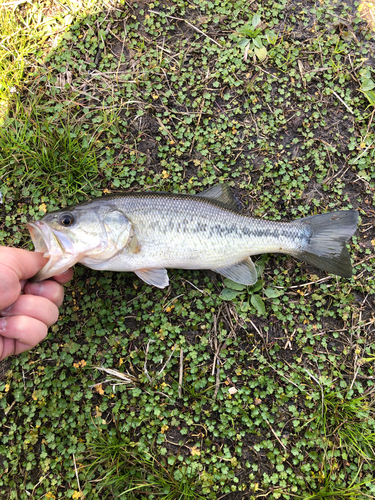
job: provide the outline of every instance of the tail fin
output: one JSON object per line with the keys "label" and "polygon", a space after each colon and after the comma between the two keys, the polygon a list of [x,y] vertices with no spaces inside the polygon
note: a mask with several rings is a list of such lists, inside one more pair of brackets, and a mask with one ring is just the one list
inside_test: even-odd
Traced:
{"label": "tail fin", "polygon": [[347,278],[352,277],[352,268],[349,254],[346,245],[346,241],[353,235],[357,228],[358,220],[358,212],[354,210],[338,211],[304,218],[296,222],[301,223],[308,226],[310,230],[307,244],[296,256],[296,257],[330,273]]}

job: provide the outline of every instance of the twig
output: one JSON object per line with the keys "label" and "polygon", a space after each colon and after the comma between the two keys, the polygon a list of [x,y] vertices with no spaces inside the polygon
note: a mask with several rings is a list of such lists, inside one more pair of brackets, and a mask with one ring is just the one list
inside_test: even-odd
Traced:
{"label": "twig", "polygon": [[324,71],[332,69],[331,67],[320,67],[322,68],[317,68],[312,70],[306,71],[305,70],[304,74],[314,73],[317,72]]}
{"label": "twig", "polygon": [[[103,371],[111,375],[116,378],[108,379],[107,379],[100,383],[110,383],[112,386],[114,392],[114,387],[118,386],[119,385],[129,384],[133,383],[134,385],[138,385],[138,380],[134,377],[129,374],[130,373],[125,374],[116,370],[108,368],[100,367],[95,367],[93,368],[100,370],[98,371]],[[95,387],[99,384],[96,383],[96,384],[89,386],[91,388]],[[119,383],[112,383],[114,382],[118,382]],[[119,382],[120,378],[121,382]]]}
{"label": "twig", "polygon": [[155,381],[157,377],[159,377],[164,370],[173,355],[174,351],[175,351],[174,347],[174,345],[171,353],[167,360],[163,366],[154,379]]}
{"label": "twig", "polygon": [[145,354],[144,371],[150,383],[152,383],[151,378],[148,373],[147,366],[147,357],[150,343],[154,341],[150,340],[149,341],[147,344]]}
{"label": "twig", "polygon": [[167,304],[163,306],[163,311],[165,311],[168,307],[171,304],[175,301],[180,297],[184,295],[185,294],[181,294],[171,299]]}
{"label": "twig", "polygon": [[191,154],[194,146],[195,140],[195,135],[200,123],[201,118],[203,110],[203,109],[205,103],[205,101],[204,98],[201,106],[199,115],[197,123],[195,130],[193,139],[189,153],[189,157]]}
{"label": "twig", "polygon": [[318,379],[314,376],[305,368],[304,368],[307,374],[317,383],[321,390],[322,406],[322,420],[324,417],[324,393],[323,388],[320,383]]}
{"label": "twig", "polygon": [[371,124],[372,123],[375,111],[375,106],[374,109],[371,115],[367,129],[366,134],[363,140],[364,142],[368,134]]}
{"label": "twig", "polygon": [[227,302],[224,302],[224,305],[227,312],[227,320],[228,320],[231,331],[231,333],[236,340],[236,334],[235,330],[231,317],[231,313],[229,308]]}
{"label": "twig", "polygon": [[16,403],[16,401],[15,399],[12,403],[4,413],[6,415],[8,414]]}
{"label": "twig", "polygon": [[279,78],[271,73],[268,72],[262,68],[256,65],[255,66],[256,68],[261,71],[278,80],[279,80]]}
{"label": "twig", "polygon": [[199,289],[199,288],[189,281],[185,279],[182,280],[188,283],[194,288],[200,292],[200,293],[205,294],[204,290]]}
{"label": "twig", "polygon": [[178,395],[180,399],[182,396],[182,391],[183,373],[183,349],[181,346],[180,351],[180,359],[179,376],[179,380]]}
{"label": "twig", "polygon": [[214,375],[215,371],[216,361],[219,354],[219,352],[217,340],[217,319],[215,315],[213,315],[214,327],[214,342],[215,352],[212,369],[212,376]]}
{"label": "twig", "polygon": [[298,285],[294,285],[286,288],[285,287],[275,286],[275,288],[282,289],[291,289],[305,287],[314,284],[320,283],[328,280],[332,278],[332,276],[327,276],[329,277],[322,278],[316,281],[302,284]]}
{"label": "twig", "polygon": [[253,327],[257,332],[263,341],[264,343],[265,341],[263,334],[260,331],[252,321],[252,320],[249,319],[249,321]]}
{"label": "twig", "polygon": [[213,395],[214,400],[216,399],[220,384],[220,370],[219,365],[220,361],[218,360],[217,359],[216,376],[215,386],[214,397]]}
{"label": "twig", "polygon": [[354,263],[355,266],[360,265],[365,262],[369,260],[370,259],[375,258],[375,254],[371,254],[373,255],[370,255],[358,263]]}
{"label": "twig", "polygon": [[205,33],[198,28],[191,24],[191,23],[184,19],[168,15],[157,11],[151,10],[150,9],[147,11],[158,15],[164,15],[164,16],[172,19],[177,20],[184,22],[201,34],[206,37],[214,43],[221,48],[223,47],[216,41],[210,37]]}
{"label": "twig", "polygon": [[76,463],[75,456],[73,452],[73,458],[75,471],[78,487],[81,497],[83,497],[83,496],[80,484],[77,468]]}
{"label": "twig", "polygon": [[347,109],[350,113],[354,115],[354,113],[345,102],[335,91],[331,89],[331,91],[340,101]]}
{"label": "twig", "polygon": [[368,146],[367,147],[354,161],[355,162],[357,162],[367,151],[373,144],[375,141],[374,141]]}
{"label": "twig", "polygon": [[273,429],[271,425],[267,419],[266,420],[266,421],[268,425],[269,426],[271,431],[281,445],[283,447],[285,451],[287,451],[286,447],[279,438]]}

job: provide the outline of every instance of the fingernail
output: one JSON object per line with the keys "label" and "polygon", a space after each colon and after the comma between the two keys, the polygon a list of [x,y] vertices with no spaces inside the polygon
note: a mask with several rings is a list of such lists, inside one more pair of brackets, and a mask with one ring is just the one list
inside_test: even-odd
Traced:
{"label": "fingernail", "polygon": [[5,330],[6,326],[6,319],[4,318],[0,318],[0,332]]}
{"label": "fingernail", "polygon": [[40,283],[30,283],[32,284],[28,285],[32,287],[32,294],[35,295],[39,295],[41,294],[43,289],[43,285]]}
{"label": "fingernail", "polygon": [[36,294],[38,294],[42,291],[43,287],[44,286],[40,283],[35,283],[33,286],[34,289]]}

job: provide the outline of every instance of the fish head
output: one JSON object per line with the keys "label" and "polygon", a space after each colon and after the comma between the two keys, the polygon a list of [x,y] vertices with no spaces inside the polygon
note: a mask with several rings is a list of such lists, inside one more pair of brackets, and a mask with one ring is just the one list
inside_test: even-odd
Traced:
{"label": "fish head", "polygon": [[94,201],[63,210],[46,214],[42,219],[28,223],[27,227],[30,233],[36,251],[43,253],[44,257],[49,259],[46,265],[33,277],[33,281],[40,281],[64,272],[78,262],[86,264],[90,262],[102,262],[111,258],[122,250],[130,241],[134,234],[132,224],[122,212],[110,205],[99,204]]}

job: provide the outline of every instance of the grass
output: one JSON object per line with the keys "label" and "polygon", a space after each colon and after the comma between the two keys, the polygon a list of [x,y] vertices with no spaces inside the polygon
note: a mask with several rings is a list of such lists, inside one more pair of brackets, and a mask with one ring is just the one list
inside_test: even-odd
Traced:
{"label": "grass", "polygon": [[117,428],[117,433],[111,433],[110,437],[99,432],[94,439],[90,450],[92,454],[85,460],[90,463],[87,475],[88,480],[93,477],[95,482],[99,483],[98,493],[101,498],[113,497],[133,499],[142,498],[162,498],[166,500],[183,499],[200,499],[206,498],[198,494],[193,480],[186,477],[186,467],[179,467],[178,455],[167,461],[163,458],[161,463],[149,453],[141,450],[137,447],[137,441],[132,441],[128,436],[124,436]]}
{"label": "grass", "polygon": [[[126,2],[112,3],[53,1],[25,3],[0,8],[1,23],[0,66],[2,125],[0,132],[0,243],[32,249],[24,223],[51,210],[110,192],[145,189],[195,193],[220,181],[230,185],[246,213],[275,220],[290,220],[325,211],[354,208],[360,212],[360,227],[350,246],[354,271],[353,280],[339,279],[289,257],[271,255],[258,259],[259,281],[254,287],[241,287],[210,272],[170,270],[171,284],[167,290],[155,290],[129,273],[96,272],[77,266],[57,324],[52,327],[48,338],[35,349],[0,365],[0,497],[6,499],[188,498],[229,499],[374,499],[374,294],[375,234],[373,224],[375,196],[373,84],[375,77],[370,61],[374,51],[373,32],[357,12],[344,4],[325,1],[320,4],[235,0],[190,2],[175,0],[167,4]],[[243,52],[259,35],[263,51],[258,56]]]}

